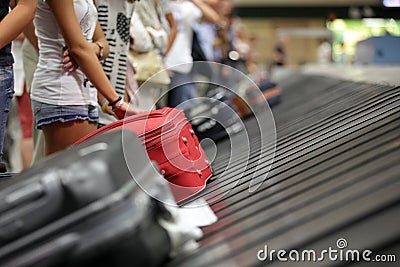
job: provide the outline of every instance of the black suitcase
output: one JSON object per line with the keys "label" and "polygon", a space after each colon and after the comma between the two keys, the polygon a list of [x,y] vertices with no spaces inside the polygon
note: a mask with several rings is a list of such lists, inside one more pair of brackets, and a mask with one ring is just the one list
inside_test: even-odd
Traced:
{"label": "black suitcase", "polygon": [[145,151],[137,137],[131,131],[113,131],[95,137],[91,140],[50,157],[6,182],[15,181],[0,191],[0,266],[9,267],[42,266],[158,266],[167,258],[170,250],[170,242],[167,231],[158,224],[158,219],[168,220],[170,215],[161,203],[148,195],[149,191],[160,198],[166,192],[160,192],[159,182],[163,179],[149,160]]}
{"label": "black suitcase", "polygon": [[227,89],[220,87],[212,89],[207,93],[207,97],[203,97],[192,100],[193,102],[188,108],[184,110],[185,114],[192,125],[192,127],[198,137],[199,141],[208,137],[214,141],[219,141],[231,135],[237,134],[244,129],[244,125],[237,111],[231,102],[232,94]]}

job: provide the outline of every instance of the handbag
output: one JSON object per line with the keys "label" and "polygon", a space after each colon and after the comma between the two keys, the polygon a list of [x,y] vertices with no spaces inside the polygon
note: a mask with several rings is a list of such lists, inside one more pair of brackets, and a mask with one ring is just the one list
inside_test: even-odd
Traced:
{"label": "handbag", "polygon": [[128,57],[133,66],[135,70],[135,78],[139,83],[143,83],[151,78],[151,82],[156,84],[167,85],[171,82],[170,78],[168,74],[165,70],[163,64],[159,58],[153,50],[146,52],[140,53],[130,49],[128,55]]}

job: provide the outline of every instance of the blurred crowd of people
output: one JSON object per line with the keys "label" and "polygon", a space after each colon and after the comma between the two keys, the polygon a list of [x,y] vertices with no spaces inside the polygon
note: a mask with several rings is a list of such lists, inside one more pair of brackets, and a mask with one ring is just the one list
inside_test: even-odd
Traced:
{"label": "blurred crowd of people", "polygon": [[[224,63],[246,73],[255,71],[254,50],[255,38],[249,38],[245,27],[235,15],[232,0],[71,0],[61,1],[49,0],[43,1],[9,0],[0,4],[0,47],[1,111],[0,144],[3,144],[10,103],[15,91],[19,120],[21,124],[22,140],[14,140],[21,144],[22,168],[26,168],[43,157],[64,149],[91,131],[125,116],[165,105],[176,107],[197,95],[196,87],[193,83],[193,61],[204,61]],[[168,76],[153,80],[150,90],[140,90],[141,86],[152,76],[156,66],[167,71]],[[164,92],[168,92],[165,103],[161,105],[159,100]],[[9,72],[13,65],[15,78],[11,80]],[[6,167],[2,163],[0,172],[6,172]],[[12,52],[9,43],[14,39]],[[9,25],[20,25],[12,30]],[[8,88],[3,87],[7,80]],[[7,70],[8,76],[2,75]]]}

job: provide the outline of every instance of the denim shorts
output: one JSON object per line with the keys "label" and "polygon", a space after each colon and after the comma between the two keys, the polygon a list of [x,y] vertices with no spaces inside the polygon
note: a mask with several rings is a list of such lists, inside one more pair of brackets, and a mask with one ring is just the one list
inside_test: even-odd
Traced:
{"label": "denim shorts", "polygon": [[91,122],[98,122],[99,118],[97,106],[89,105],[71,105],[67,106],[55,105],[48,104],[32,100],[31,102],[33,114],[35,118],[38,130],[42,126],[56,122],[60,122],[64,123],[69,121],[80,120],[87,120]]}

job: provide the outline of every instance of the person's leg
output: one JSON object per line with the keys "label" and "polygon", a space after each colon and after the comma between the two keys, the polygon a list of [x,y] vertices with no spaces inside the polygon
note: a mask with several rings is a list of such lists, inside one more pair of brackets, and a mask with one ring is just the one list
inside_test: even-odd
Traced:
{"label": "person's leg", "polygon": [[174,108],[178,106],[182,101],[184,93],[184,86],[179,86],[172,88],[168,93],[168,107]]}
{"label": "person's leg", "polygon": [[[38,53],[32,44],[25,38],[22,45],[23,60],[24,66],[24,72],[27,90],[28,94],[30,94],[31,86],[33,78],[34,73],[38,62]],[[34,148],[33,149],[33,153],[32,164],[33,164],[43,158],[44,152],[44,138],[42,130],[37,129],[35,120],[33,120],[33,144]]]}
{"label": "person's leg", "polygon": [[44,138],[43,131],[39,129],[37,129],[36,124],[34,119],[33,128],[33,148],[34,146],[33,153],[32,164],[34,164],[40,160],[44,157]]}
{"label": "person's leg", "polygon": [[193,82],[192,76],[189,73],[188,75],[188,80],[192,81],[192,82],[185,84],[186,89],[185,92],[185,97],[184,101],[186,101],[197,97],[196,90],[196,86]]}
{"label": "person's leg", "polygon": [[186,101],[196,96],[195,89],[196,91],[193,81],[192,77],[190,73],[186,74],[182,73],[176,73],[174,72],[173,76],[171,78],[170,90],[168,92],[168,106],[171,107],[176,107]]}
{"label": "person's leg", "polygon": [[5,134],[7,119],[10,108],[12,98],[14,93],[13,86],[13,67],[0,67],[0,172],[6,172],[5,166],[2,162],[3,150],[3,146]]}
{"label": "person's leg", "polygon": [[86,105],[66,106],[53,105],[31,100],[33,113],[37,124],[42,130],[44,135],[44,156],[45,156],[64,149],[71,145],[79,139],[97,129],[97,124],[99,119],[97,106]]}
{"label": "person's leg", "polygon": [[31,166],[33,155],[33,138],[31,137],[29,138],[22,138],[20,142],[20,148],[22,164],[22,169],[25,169]]}
{"label": "person's leg", "polygon": [[97,128],[97,124],[84,120],[73,120],[75,121],[61,122],[57,122],[41,126],[44,134],[45,146],[45,157],[51,154],[65,149],[74,143],[82,137],[96,130]]}
{"label": "person's leg", "polygon": [[18,106],[18,114],[20,122],[21,130],[20,150],[22,163],[22,170],[30,166],[32,161],[33,151],[32,127],[33,123],[33,118],[29,95],[26,90],[26,85],[24,88],[22,95],[16,97]]}

